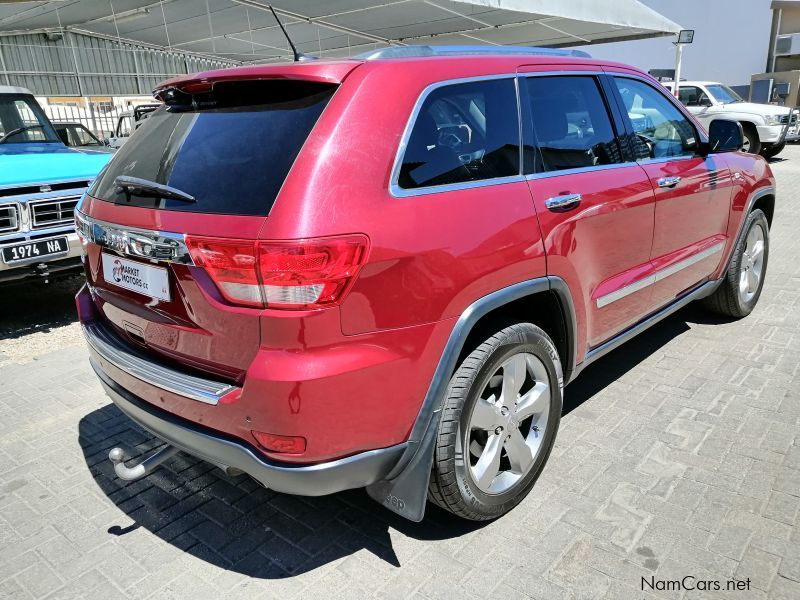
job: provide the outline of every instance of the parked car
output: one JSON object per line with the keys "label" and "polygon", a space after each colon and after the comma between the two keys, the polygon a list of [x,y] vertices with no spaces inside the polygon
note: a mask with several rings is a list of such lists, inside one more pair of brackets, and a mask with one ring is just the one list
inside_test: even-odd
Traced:
{"label": "parked car", "polygon": [[[714,312],[741,318],[755,307],[765,278],[776,181],[764,158],[741,153],[742,127],[733,121],[713,120],[708,134],[659,83],[641,71],[568,51],[516,48],[407,47],[377,51],[364,58],[238,68],[191,75],[164,83],[154,92],[166,105],[153,112],[92,185],[77,217],[86,250],[86,285],[76,298],[94,369],[110,397],[123,412],[169,445],[133,467],[118,447],[110,455],[118,476],[140,478],[180,449],[281,492],[316,496],[361,487],[391,510],[413,520],[422,519],[427,499],[468,520],[497,518],[519,503],[535,483],[552,449],[561,416],[563,387],[595,360],[692,301],[703,299]],[[650,120],[644,128],[629,116],[634,108]]]}
{"label": "parked car", "polygon": [[32,278],[46,281],[57,275],[80,272],[80,245],[75,229],[73,210],[88,185],[110,158],[108,154],[96,153],[88,154],[66,147],[29,90],[12,86],[0,86],[0,284]]}
{"label": "parked car", "polygon": [[96,152],[111,153],[115,150],[107,144],[98,139],[92,132],[81,123],[65,122],[52,124],[64,144],[75,149],[90,152]]}
{"label": "parked car", "polygon": [[[748,102],[743,99],[732,89],[718,82],[694,81],[681,81],[678,91],[679,99],[699,121],[707,127],[712,120],[722,117],[740,122],[743,128],[744,140],[743,151],[755,154],[761,154],[767,158],[771,158],[782,152],[786,142],[793,142],[800,139],[797,123],[797,113],[786,107]],[[674,82],[663,82],[669,91],[674,91]]]}
{"label": "parked car", "polygon": [[110,148],[116,149],[123,145],[135,130],[140,126],[142,121],[151,113],[157,109],[160,105],[156,104],[147,104],[138,106],[129,111],[122,112],[119,116],[113,133],[108,139],[108,144]]}

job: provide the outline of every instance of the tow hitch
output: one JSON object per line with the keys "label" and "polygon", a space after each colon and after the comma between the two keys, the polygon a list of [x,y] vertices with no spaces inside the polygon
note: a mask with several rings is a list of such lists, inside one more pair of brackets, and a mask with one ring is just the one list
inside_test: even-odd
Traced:
{"label": "tow hitch", "polygon": [[131,481],[139,479],[147,475],[163,462],[178,453],[179,449],[174,446],[167,445],[162,448],[138,464],[132,467],[128,467],[124,464],[125,458],[125,453],[121,448],[117,447],[113,448],[109,453],[109,459],[114,465],[114,469],[117,476],[122,479],[127,481]]}

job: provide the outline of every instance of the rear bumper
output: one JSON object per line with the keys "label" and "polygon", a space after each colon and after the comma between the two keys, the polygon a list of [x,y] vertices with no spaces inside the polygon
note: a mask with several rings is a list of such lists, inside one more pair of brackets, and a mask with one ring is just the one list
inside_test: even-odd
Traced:
{"label": "rear bumper", "polygon": [[79,273],[83,270],[83,266],[80,257],[70,257],[53,260],[45,263],[45,268],[38,267],[40,263],[17,266],[1,265],[7,268],[5,269],[0,268],[0,284],[11,283],[23,283],[27,281],[40,280],[46,279],[51,280],[62,276],[66,276]]}
{"label": "rear bumper", "polygon": [[241,441],[179,418],[144,401],[124,389],[111,379],[101,365],[103,358],[91,347],[91,363],[108,395],[121,411],[141,426],[162,440],[192,455],[217,465],[237,468],[247,473],[266,487],[280,492],[309,496],[319,496],[355,488],[365,487],[383,478],[389,473],[405,450],[407,444],[401,444],[387,448],[369,451],[336,460],[313,465],[297,466],[273,463],[259,456],[256,450]]}

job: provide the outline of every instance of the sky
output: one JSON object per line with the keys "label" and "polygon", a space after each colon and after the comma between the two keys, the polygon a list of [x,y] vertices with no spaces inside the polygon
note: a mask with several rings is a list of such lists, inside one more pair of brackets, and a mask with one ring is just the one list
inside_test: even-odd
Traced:
{"label": "sky", "polygon": [[[766,68],[772,13],[769,0],[639,0],[686,29],[695,29],[694,42],[683,50],[681,79],[718,81],[730,85],[749,85],[751,75],[765,72]],[[595,57],[627,63],[647,71],[653,68],[674,68],[675,58],[674,37],[659,38],[579,47]]]}

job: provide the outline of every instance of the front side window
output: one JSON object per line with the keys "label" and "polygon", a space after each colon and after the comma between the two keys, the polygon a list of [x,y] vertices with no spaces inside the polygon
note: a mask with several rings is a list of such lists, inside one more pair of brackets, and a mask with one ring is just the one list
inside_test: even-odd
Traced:
{"label": "front side window", "polygon": [[615,77],[614,80],[621,96],[623,104],[634,133],[633,140],[634,152],[637,159],[656,159],[694,155],[698,145],[695,129],[690,122],[676,106],[661,92],[643,81],[622,77]]}
{"label": "front side window", "polygon": [[528,93],[533,130],[539,154],[535,171],[553,171],[613,164],[623,162],[621,151],[604,101],[596,79],[591,76],[536,76],[527,79]]}
{"label": "front side window", "polygon": [[0,96],[0,138],[3,144],[34,142],[56,142],[60,141],[57,135],[33,97],[20,94],[9,94]]}
{"label": "front side window", "polygon": [[456,84],[437,88],[427,96],[416,118],[402,160],[398,183],[401,188],[408,189],[485,180],[519,174],[519,127],[515,84],[513,78]]}
{"label": "front side window", "polygon": [[117,129],[117,137],[126,137],[130,136],[131,132],[131,122],[132,120],[130,116],[124,116],[120,118]]}
{"label": "front side window", "polygon": [[678,98],[680,102],[686,106],[700,106],[702,98],[707,96],[698,86],[680,86],[678,93]]}

